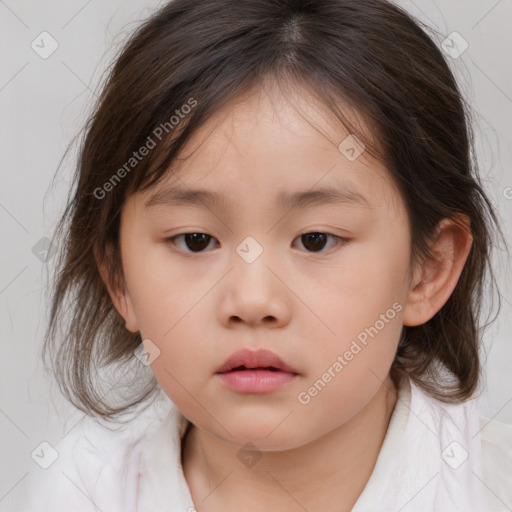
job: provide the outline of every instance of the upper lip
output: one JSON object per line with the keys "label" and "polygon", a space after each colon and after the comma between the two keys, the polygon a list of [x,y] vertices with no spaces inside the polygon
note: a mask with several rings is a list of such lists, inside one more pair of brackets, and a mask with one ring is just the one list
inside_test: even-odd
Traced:
{"label": "upper lip", "polygon": [[234,352],[219,368],[216,373],[224,373],[238,367],[253,368],[275,368],[275,369],[292,373],[299,373],[295,369],[285,363],[281,358],[271,351],[263,349],[256,350],[256,351],[245,348]]}

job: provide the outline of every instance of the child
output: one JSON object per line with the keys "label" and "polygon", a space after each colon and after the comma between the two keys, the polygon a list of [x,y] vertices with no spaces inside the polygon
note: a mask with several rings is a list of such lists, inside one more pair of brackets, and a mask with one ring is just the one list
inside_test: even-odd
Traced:
{"label": "child", "polygon": [[[57,462],[37,475],[20,510],[129,512],[244,511],[460,511],[509,510],[512,506],[512,427],[479,417],[475,402],[481,385],[479,313],[495,215],[475,172],[467,111],[453,76],[438,47],[406,12],[384,0],[172,0],[137,30],[116,61],[83,138],[74,192],[58,229],[66,241],[57,276],[46,347],[63,391],[88,416],[56,445]],[[58,344],[57,331],[66,328]]]}

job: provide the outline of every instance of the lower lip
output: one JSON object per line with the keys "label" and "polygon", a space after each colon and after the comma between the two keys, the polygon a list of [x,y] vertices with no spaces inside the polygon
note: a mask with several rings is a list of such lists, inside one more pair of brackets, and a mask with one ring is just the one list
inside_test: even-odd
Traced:
{"label": "lower lip", "polygon": [[234,371],[218,374],[222,382],[232,390],[244,393],[267,393],[275,390],[293,380],[297,375],[293,373],[282,371],[256,370],[243,370],[241,371]]}

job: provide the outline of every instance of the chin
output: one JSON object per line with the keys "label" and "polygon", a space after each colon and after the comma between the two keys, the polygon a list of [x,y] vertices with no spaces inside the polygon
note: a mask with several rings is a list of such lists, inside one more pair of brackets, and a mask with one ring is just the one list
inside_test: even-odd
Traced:
{"label": "chin", "polygon": [[269,428],[267,423],[259,425],[257,421],[249,421],[236,424],[232,423],[225,426],[232,436],[228,435],[222,428],[219,428],[217,424],[214,431],[207,429],[211,434],[223,442],[239,449],[244,449],[249,443],[255,446],[260,452],[269,451],[276,452],[290,450],[301,446],[307,444],[308,440],[304,437],[304,432],[295,433],[281,425],[276,428],[279,422],[274,422],[272,428]]}

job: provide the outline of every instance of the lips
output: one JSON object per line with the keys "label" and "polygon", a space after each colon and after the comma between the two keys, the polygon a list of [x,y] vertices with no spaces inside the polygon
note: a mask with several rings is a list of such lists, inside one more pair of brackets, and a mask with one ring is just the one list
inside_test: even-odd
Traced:
{"label": "lips", "polygon": [[248,349],[243,349],[231,355],[217,371],[216,375],[222,385],[235,392],[240,394],[264,394],[276,392],[287,385],[299,378],[297,370],[284,362],[277,355],[270,351],[261,349],[256,351],[252,351]]}
{"label": "lips", "polygon": [[299,374],[297,370],[284,362],[282,359],[271,351],[262,349],[254,351],[247,349],[242,349],[232,354],[219,368],[216,373],[221,374],[233,371],[255,370],[278,371],[295,374]]}

